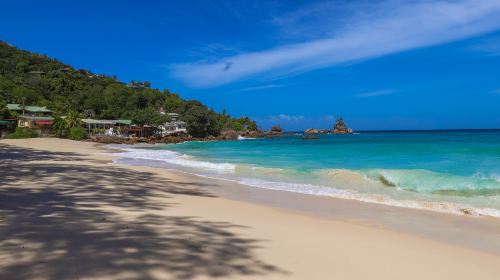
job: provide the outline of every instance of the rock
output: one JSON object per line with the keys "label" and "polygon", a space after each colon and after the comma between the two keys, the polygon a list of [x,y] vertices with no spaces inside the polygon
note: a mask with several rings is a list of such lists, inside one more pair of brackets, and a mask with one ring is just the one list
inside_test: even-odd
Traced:
{"label": "rock", "polygon": [[334,125],[334,129],[333,129],[332,133],[337,134],[351,134],[353,133],[352,129],[348,128],[347,127],[345,123],[343,121],[342,117],[339,117]]}
{"label": "rock", "polygon": [[317,136],[309,135],[307,136],[302,137],[302,139],[307,140],[312,140],[320,138]]}
{"label": "rock", "polygon": [[237,140],[239,135],[238,132],[237,132],[233,130],[226,130],[222,131],[218,138],[218,139],[223,140]]}
{"label": "rock", "polygon": [[310,128],[305,131],[304,130],[304,134],[326,134],[330,133],[330,131],[325,129],[319,130],[314,128]]}
{"label": "rock", "polygon": [[283,132],[282,128],[278,125],[274,126],[271,128],[272,133],[273,132],[277,132],[281,133]]}
{"label": "rock", "polygon": [[320,132],[320,131],[314,128],[311,128],[307,129],[305,132],[304,130],[304,134],[319,134]]}
{"label": "rock", "polygon": [[242,133],[239,134],[244,137],[257,138],[264,137],[265,135],[264,131],[256,130],[254,131],[246,131]]}
{"label": "rock", "polygon": [[266,133],[267,135],[265,136],[270,136],[279,135],[283,134],[283,131],[281,127],[277,125],[271,128],[271,130]]}

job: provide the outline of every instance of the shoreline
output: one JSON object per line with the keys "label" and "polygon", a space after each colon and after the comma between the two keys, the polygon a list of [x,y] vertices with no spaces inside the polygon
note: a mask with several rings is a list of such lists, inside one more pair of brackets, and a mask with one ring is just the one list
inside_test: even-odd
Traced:
{"label": "shoreline", "polygon": [[[303,193],[286,190],[272,189],[247,185],[231,180],[206,176],[171,168],[166,168],[155,166],[127,164],[114,162],[121,157],[112,155],[124,151],[119,148],[102,144],[101,148],[107,149],[114,158],[109,162],[115,165],[151,169],[160,172],[171,172],[177,175],[198,178],[197,181],[209,181],[218,186],[211,191],[224,198],[281,209],[296,214],[317,217],[324,219],[334,219],[397,231],[402,233],[416,235],[427,239],[489,252],[500,256],[500,227],[500,218],[489,216],[477,216],[465,214],[458,214],[451,212],[444,212],[421,208],[406,207],[339,197]],[[480,238],[474,236],[479,234]],[[450,239],[451,234],[455,235]]]}
{"label": "shoreline", "polygon": [[[394,197],[389,193],[378,192],[369,192],[353,188],[353,185],[370,183],[372,188],[395,188],[396,186],[387,179],[383,173],[379,173],[376,179],[358,170],[346,169],[324,169],[329,172],[333,172],[344,185],[327,185],[305,182],[276,181],[270,178],[262,178],[255,176],[246,177],[241,174],[237,176],[227,176],[210,172],[213,169],[234,171],[239,167],[254,169],[251,165],[246,164],[218,162],[197,159],[192,161],[184,159],[184,154],[168,149],[160,151],[168,154],[160,156],[157,151],[146,149],[158,147],[163,145],[182,144],[178,143],[167,144],[163,143],[149,144],[141,143],[132,145],[108,145],[112,149],[116,149],[116,153],[119,157],[113,163],[135,166],[145,166],[176,171],[186,174],[263,189],[331,197],[346,200],[360,201],[360,202],[394,207],[429,211],[447,214],[480,217],[492,217],[500,220],[500,209],[487,206],[470,204],[462,201],[404,196]],[[209,168],[208,172],[197,170],[198,167]],[[352,187],[345,189],[345,184]]]}
{"label": "shoreline", "polygon": [[[491,218],[447,215],[420,210],[404,209],[333,198],[262,189],[188,175],[160,168],[118,165],[108,163],[115,157],[102,154],[107,148],[91,143],[49,138],[0,141],[1,152],[8,153],[15,148],[26,157],[9,160],[3,167],[9,171],[1,183],[12,191],[30,190],[26,195],[45,189],[61,197],[61,202],[66,200],[77,201],[72,207],[82,213],[96,209],[109,212],[109,216],[135,224],[139,215],[158,218],[158,223],[145,219],[148,226],[154,225],[150,233],[159,236],[173,226],[180,231],[191,224],[172,224],[168,218],[190,217],[208,222],[223,222],[239,225],[222,234],[214,229],[208,232],[209,236],[242,235],[262,242],[240,259],[226,259],[216,250],[231,249],[231,241],[225,245],[217,243],[208,254],[213,258],[221,260],[225,265],[213,263],[206,259],[197,263],[201,270],[195,275],[183,275],[187,269],[169,266],[175,260],[174,256],[160,256],[154,247],[163,248],[165,243],[145,244],[130,237],[119,236],[138,243],[135,250],[150,250],[151,260],[162,257],[168,261],[153,267],[136,267],[134,272],[123,267],[101,268],[97,262],[91,267],[104,278],[123,278],[125,272],[132,276],[139,271],[155,271],[149,279],[193,278],[208,279],[214,277],[288,279],[326,279],[336,277],[355,279],[404,277],[408,279],[470,278],[495,279],[500,275],[498,264],[500,260],[500,223]],[[1,241],[0,271],[21,273],[17,278],[8,273],[6,279],[20,279],[24,276],[34,276],[34,272],[50,276],[46,264],[40,264],[27,255],[17,259],[20,253],[13,252],[15,240],[27,236],[20,234],[28,228],[36,235],[40,219],[55,219],[41,215],[18,217],[11,208],[34,214],[44,209],[32,208],[22,203],[0,208],[1,236],[7,232],[16,233]],[[95,249],[94,253],[98,260],[101,253],[113,251],[120,244],[108,244],[98,237],[99,248],[90,247],[79,233],[71,231],[79,237],[75,246],[79,249]],[[24,240],[25,247],[35,252],[34,256],[50,256],[55,252],[38,252],[34,240]],[[77,169],[86,175],[80,181],[57,171],[56,167],[72,172]],[[65,256],[70,260],[90,261],[74,252]],[[39,177],[29,177],[23,170],[28,165]],[[191,254],[197,247],[187,246],[178,254]],[[75,274],[85,274],[83,278],[99,278],[77,268]],[[29,219],[20,225],[8,223],[15,218]],[[200,243],[194,244],[203,247],[211,244],[196,234]],[[81,227],[69,216],[70,226]],[[146,200],[135,203],[133,194]],[[127,256],[110,256],[117,262]],[[67,187],[79,189],[74,195]],[[87,193],[84,182],[94,194]],[[182,263],[194,265],[188,258]],[[117,176],[104,177],[108,172]],[[0,192],[1,197],[12,193]],[[113,235],[107,232],[104,240]],[[238,247],[233,254],[244,249]],[[55,265],[49,257],[47,263]],[[60,236],[60,241],[70,237]],[[391,272],[385,268],[391,264]],[[15,201],[20,197],[9,197]],[[248,269],[244,274],[242,266]],[[103,192],[108,188],[112,193]],[[89,202],[94,208],[88,209]],[[63,184],[62,177],[68,182]]]}

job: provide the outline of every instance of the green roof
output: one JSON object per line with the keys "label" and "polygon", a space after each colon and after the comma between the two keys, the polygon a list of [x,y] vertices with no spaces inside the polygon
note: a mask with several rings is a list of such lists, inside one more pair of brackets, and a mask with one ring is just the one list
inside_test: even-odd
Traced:
{"label": "green roof", "polygon": [[82,122],[88,124],[124,124],[129,125],[133,122],[130,120],[106,120],[88,119],[82,119]]}
{"label": "green roof", "polygon": [[28,116],[24,115],[22,116],[18,116],[18,118],[26,119],[31,120],[52,120],[55,118],[49,117],[44,117]]}
{"label": "green roof", "polygon": [[[33,106],[24,106],[24,110],[28,112],[41,113],[51,113],[52,111],[46,108],[47,107]],[[8,110],[15,111],[22,111],[22,105],[20,104],[7,104],[7,106]]]}
{"label": "green roof", "polygon": [[118,122],[116,123],[129,125],[133,122],[131,120],[127,120],[123,119],[121,120],[115,120]]}

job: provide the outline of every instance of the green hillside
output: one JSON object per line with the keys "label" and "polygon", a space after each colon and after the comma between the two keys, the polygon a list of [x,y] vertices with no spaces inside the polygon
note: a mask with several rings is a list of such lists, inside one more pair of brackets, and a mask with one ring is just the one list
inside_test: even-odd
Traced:
{"label": "green hillside", "polygon": [[184,100],[178,95],[167,90],[161,91],[150,87],[150,82],[133,82],[129,85],[124,84],[112,76],[98,75],[84,69],[78,69],[43,55],[21,50],[7,43],[0,41],[0,117],[9,113],[5,109],[5,103],[21,103],[46,106],[61,115],[77,111],[85,117],[104,119],[131,119],[138,124],[161,124],[166,120],[159,112],[162,107],[167,112],[179,113],[187,123],[190,134],[197,137],[212,135],[217,136],[223,128],[239,130],[256,130],[256,123],[245,117],[236,119],[224,114],[218,113],[196,100]]}

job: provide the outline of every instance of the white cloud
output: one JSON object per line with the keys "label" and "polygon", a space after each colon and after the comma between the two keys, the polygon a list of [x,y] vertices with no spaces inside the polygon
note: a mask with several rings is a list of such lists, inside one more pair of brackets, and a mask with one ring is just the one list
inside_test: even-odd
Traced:
{"label": "white cloud", "polygon": [[363,98],[373,97],[389,95],[396,93],[396,91],[395,90],[387,89],[383,89],[385,90],[381,90],[373,91],[369,92],[361,93],[354,95],[354,97]]}
{"label": "white cloud", "polygon": [[423,1],[416,2],[396,1],[387,1],[348,16],[349,20],[344,20],[340,26],[336,24],[336,29],[320,38],[304,42],[279,46],[274,48],[257,52],[241,53],[233,56],[221,57],[215,60],[176,64],[170,66],[172,76],[195,87],[212,87],[262,75],[277,76],[293,74],[346,63],[350,63],[417,48],[426,47],[475,36],[494,31],[500,28],[500,0]]}
{"label": "white cloud", "polygon": [[249,87],[238,90],[241,91],[256,91],[270,89],[274,88],[278,88],[286,86],[286,84],[268,84],[270,85],[265,85]]}
{"label": "white cloud", "polygon": [[294,122],[301,121],[305,119],[305,117],[301,115],[292,115],[280,114],[276,116],[269,116],[268,119],[270,121],[283,121]]}

